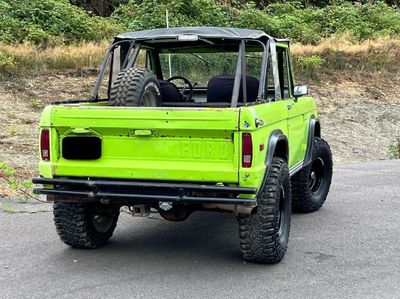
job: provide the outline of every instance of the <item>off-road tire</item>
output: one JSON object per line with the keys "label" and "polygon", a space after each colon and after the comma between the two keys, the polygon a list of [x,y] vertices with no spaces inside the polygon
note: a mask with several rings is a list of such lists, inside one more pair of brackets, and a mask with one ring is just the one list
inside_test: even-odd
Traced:
{"label": "off-road tire", "polygon": [[251,215],[239,215],[238,219],[239,225],[239,236],[242,253],[244,259],[251,262],[272,264],[280,262],[286,252],[290,230],[291,204],[291,190],[289,172],[287,162],[280,158],[273,158],[265,186],[258,197],[258,206],[252,211]]}
{"label": "off-road tire", "polygon": [[114,106],[147,106],[151,107],[160,106],[161,102],[160,86],[157,79],[150,70],[141,68],[129,68],[119,73],[111,88],[110,93],[109,105]]}
{"label": "off-road tire", "polygon": [[[325,201],[331,185],[333,165],[331,151],[328,143],[323,139],[318,137],[314,137],[312,148],[312,160],[310,164],[297,173],[291,178],[292,182],[292,191],[293,195],[292,202],[292,209],[294,212],[307,213],[313,212],[319,210]],[[314,183],[316,175],[320,181],[316,183]],[[315,175],[315,169],[320,169],[322,164],[322,168]],[[314,173],[314,179],[313,176],[313,171]]]}
{"label": "off-road tire", "polygon": [[108,223],[102,231],[97,228],[93,218],[96,213],[98,213],[99,204],[89,204],[85,205],[78,203],[54,203],[53,208],[54,220],[57,232],[61,240],[68,245],[75,248],[97,248],[102,246],[108,242],[112,235],[116,226],[119,214],[119,206],[105,206],[101,207],[101,211],[110,219]]}

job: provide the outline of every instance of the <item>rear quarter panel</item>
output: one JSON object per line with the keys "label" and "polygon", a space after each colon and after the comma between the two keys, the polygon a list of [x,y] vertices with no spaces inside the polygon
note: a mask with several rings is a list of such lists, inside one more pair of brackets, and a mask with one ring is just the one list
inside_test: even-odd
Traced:
{"label": "rear quarter panel", "polygon": [[291,104],[291,109],[287,112],[289,113],[288,124],[289,156],[289,168],[290,168],[301,163],[304,159],[307,148],[308,142],[309,127],[310,123],[310,118],[317,118],[317,113],[315,101],[312,97],[305,96],[297,99],[298,100],[287,100],[288,104]]}
{"label": "rear quarter panel", "polygon": [[[287,106],[292,100],[285,100],[255,105],[241,108],[238,138],[240,142],[241,149],[241,134],[244,132],[251,132],[253,144],[253,159],[251,168],[244,168],[239,164],[239,184],[242,186],[260,188],[266,169],[266,156],[274,153],[268,153],[269,139],[273,131],[278,130],[287,137],[289,144],[289,161],[288,163],[289,169],[304,159],[306,153],[309,130],[310,119],[318,116],[315,102],[312,97],[303,97],[297,101],[298,116],[296,118],[296,124],[291,123],[298,128],[290,133],[289,124],[289,114]],[[257,126],[256,120],[262,121],[263,125]],[[300,145],[295,148],[294,144]]]}
{"label": "rear quarter panel", "polygon": [[[239,182],[241,186],[258,187],[261,185],[265,173],[266,167],[265,162],[268,149],[268,144],[269,138],[272,132],[277,129],[281,130],[283,134],[287,136],[288,132],[287,121],[287,114],[286,103],[283,101],[279,101],[275,102],[270,102],[246,107],[242,107],[240,115],[240,135],[244,132],[248,132],[252,134],[253,152],[252,168],[243,168],[240,163],[239,168]],[[263,121],[263,125],[256,126],[256,120]]]}

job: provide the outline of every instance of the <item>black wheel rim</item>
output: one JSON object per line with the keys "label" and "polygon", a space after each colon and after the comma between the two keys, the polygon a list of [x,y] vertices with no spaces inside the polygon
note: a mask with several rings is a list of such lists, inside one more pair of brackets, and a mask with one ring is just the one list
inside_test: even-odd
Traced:
{"label": "black wheel rim", "polygon": [[91,216],[93,225],[96,230],[97,231],[101,233],[105,233],[109,231],[111,228],[113,224],[114,220],[114,215],[110,213],[105,214],[97,213],[93,213]]}
{"label": "black wheel rim", "polygon": [[283,234],[285,227],[285,222],[286,218],[285,213],[286,208],[285,205],[285,193],[283,187],[281,187],[278,203],[278,224],[279,230],[278,234],[281,235]]}
{"label": "black wheel rim", "polygon": [[321,158],[317,158],[319,159],[314,160],[311,166],[309,178],[309,188],[311,192],[316,193],[320,188],[323,182],[324,178],[324,170],[325,166],[323,161]]}
{"label": "black wheel rim", "polygon": [[156,99],[155,92],[149,89],[147,89],[144,93],[142,97],[141,106],[151,107],[155,107],[156,105]]}

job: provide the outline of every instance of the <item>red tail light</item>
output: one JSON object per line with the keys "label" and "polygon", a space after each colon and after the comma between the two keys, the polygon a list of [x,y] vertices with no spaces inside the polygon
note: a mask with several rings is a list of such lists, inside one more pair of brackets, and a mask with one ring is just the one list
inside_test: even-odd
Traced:
{"label": "red tail light", "polygon": [[43,161],[50,161],[50,137],[49,130],[47,129],[43,129],[41,132],[40,143],[40,147],[41,157]]}
{"label": "red tail light", "polygon": [[253,150],[252,145],[252,139],[251,134],[247,133],[243,133],[242,136],[242,166],[243,168],[247,168],[251,167],[252,163],[252,154]]}

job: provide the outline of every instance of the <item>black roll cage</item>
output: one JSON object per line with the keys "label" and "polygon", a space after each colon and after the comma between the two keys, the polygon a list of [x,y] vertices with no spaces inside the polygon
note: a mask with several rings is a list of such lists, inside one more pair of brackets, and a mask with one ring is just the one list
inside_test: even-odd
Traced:
{"label": "black roll cage", "polygon": [[[269,58],[271,54],[271,59],[274,87],[274,97],[276,101],[282,99],[277,54],[275,38],[269,37],[263,40],[257,39],[234,39],[240,41],[239,50],[235,74],[234,84],[230,107],[235,109],[238,105],[240,86],[242,82],[243,100],[243,105],[250,105],[247,101],[247,90],[246,77],[247,69],[245,56],[246,52],[246,42],[257,42],[262,46],[263,50],[261,69],[260,76],[260,81],[256,103],[267,102],[265,89],[265,85],[267,81],[267,74]],[[119,46],[124,43],[131,43],[121,66],[121,70],[122,70],[132,67],[136,61],[140,50],[142,47],[143,41],[137,41],[134,39],[127,38],[123,39],[115,39],[114,41],[109,47],[104,57],[92,94],[92,101],[97,101],[100,87],[105,75],[108,64],[111,58],[110,74],[108,88],[108,95],[109,97],[112,79],[113,59],[113,51]],[[156,64],[156,68],[160,68],[158,60],[158,65]],[[208,43],[210,43],[210,41],[202,39]],[[133,51],[129,58],[129,53],[133,50]]]}

